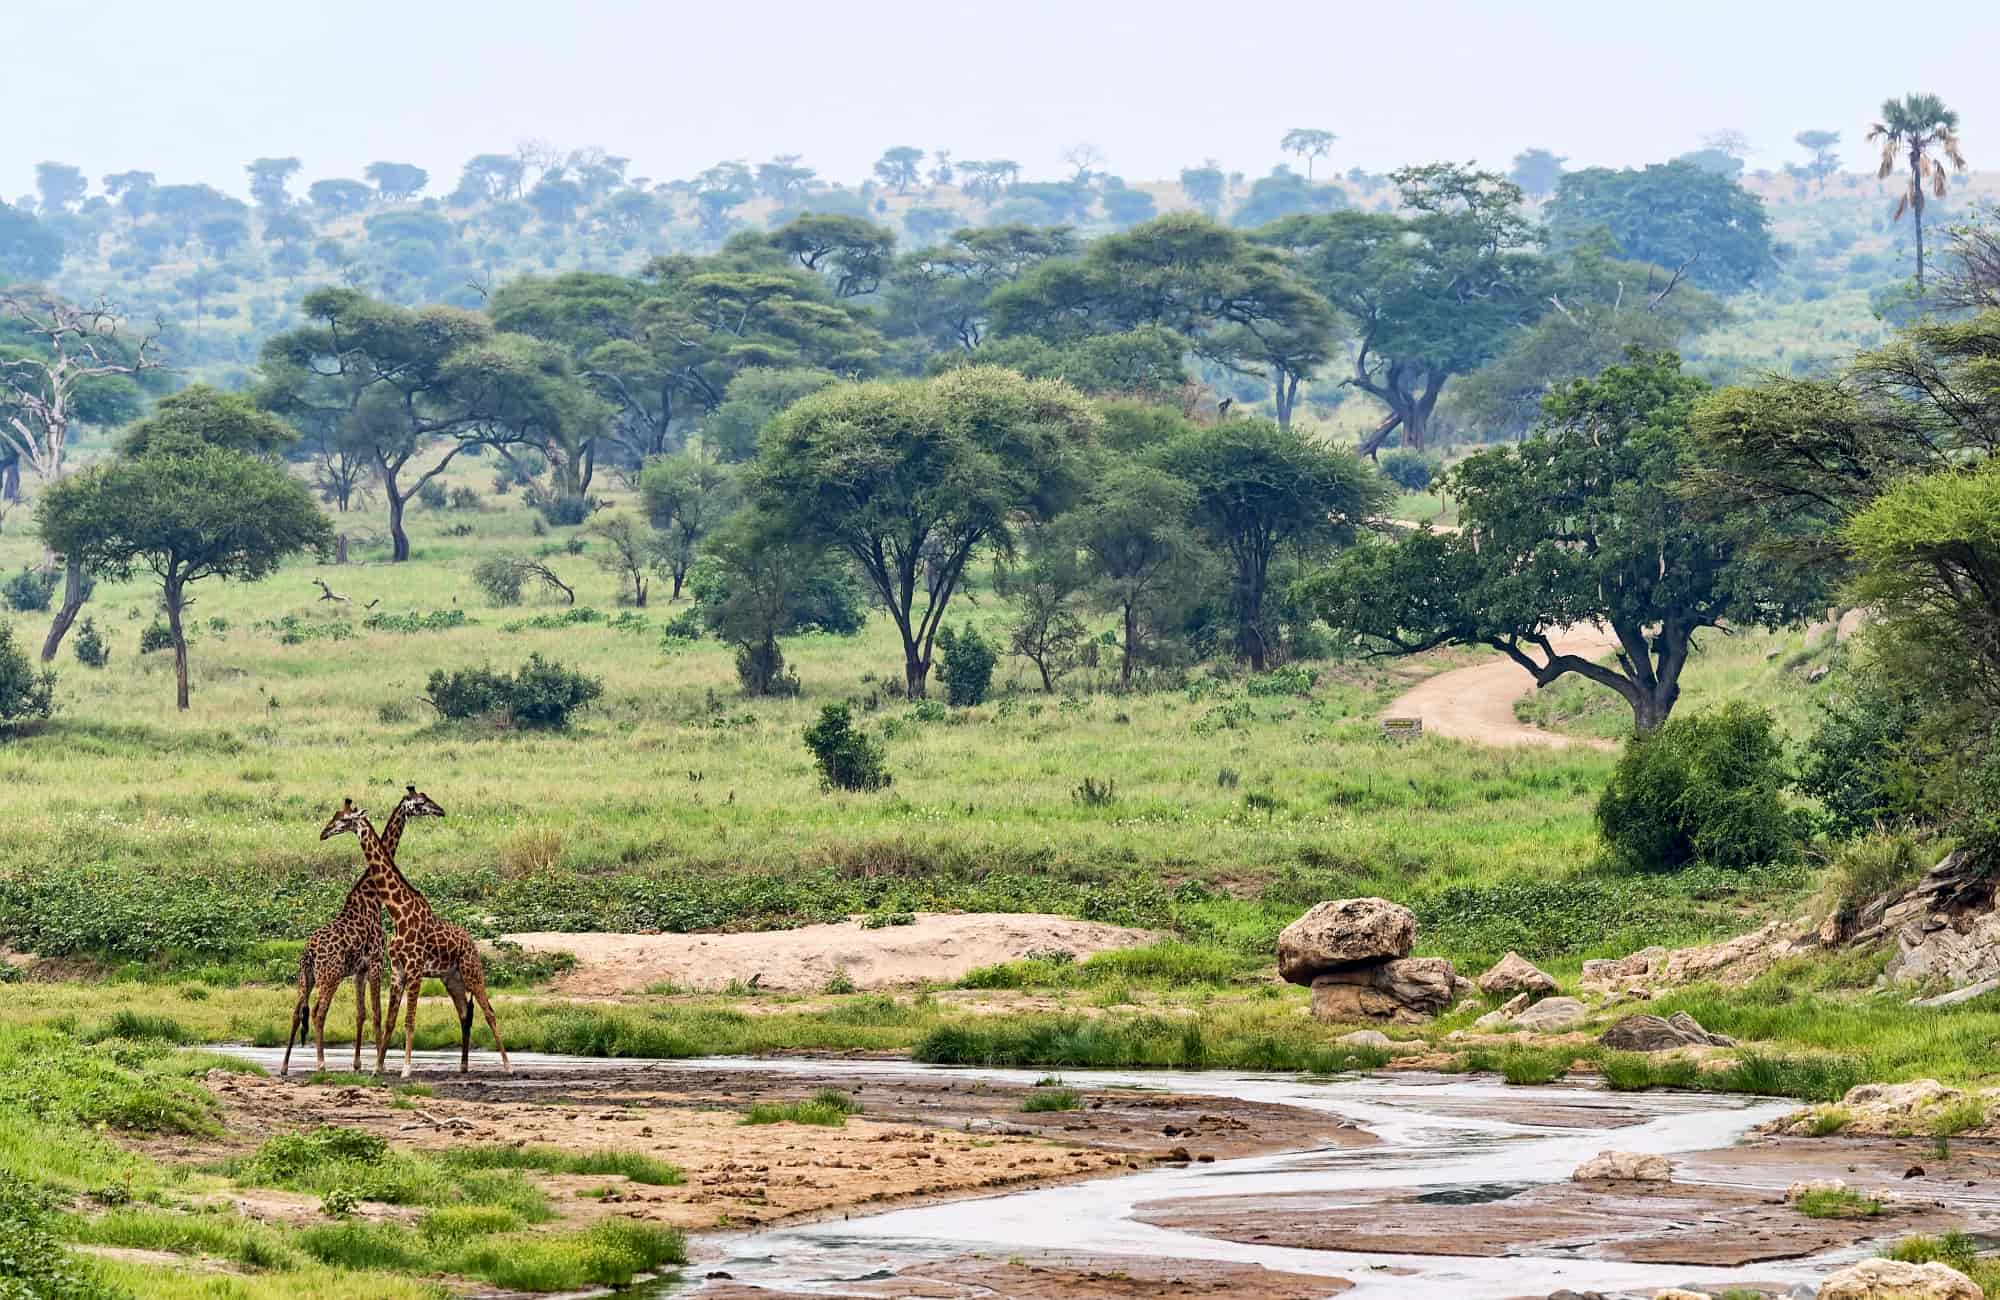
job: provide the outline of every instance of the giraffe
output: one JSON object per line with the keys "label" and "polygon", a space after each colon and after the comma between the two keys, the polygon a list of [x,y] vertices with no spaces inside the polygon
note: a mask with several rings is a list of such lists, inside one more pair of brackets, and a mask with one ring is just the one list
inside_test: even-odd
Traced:
{"label": "giraffe", "polygon": [[[392,975],[387,1023],[392,1030],[406,997],[404,1078],[411,1077],[414,1031],[420,989],[424,977],[438,977],[452,1000],[461,1031],[461,1074],[468,1073],[472,1015],[476,1003],[493,1035],[506,1074],[512,1072],[497,1020],[487,997],[481,958],[468,930],[439,918],[422,893],[412,886],[385,853],[364,809],[356,808],[350,799],[322,832],[322,838],[350,832],[358,836],[372,869],[379,866],[389,875],[382,903],[393,921],[394,937],[387,948]],[[388,1041],[378,1036],[376,1070],[383,1070]]]}
{"label": "giraffe", "polygon": [[[381,996],[385,949],[380,910],[388,879],[371,865],[351,889],[337,915],[313,933],[300,957],[297,979],[297,997],[280,1076],[287,1075],[293,1044],[302,1044],[308,1022],[313,1027],[318,1069],[325,1070],[324,1019],[341,982],[351,975],[356,978],[356,1025],[354,1071],[360,1072],[367,1000],[372,1000],[374,1034],[378,1043],[383,1035]],[[408,818],[414,816],[444,816],[444,810],[410,784],[386,824],[380,841],[391,863]],[[316,1004],[312,1001],[315,988],[320,990]]]}

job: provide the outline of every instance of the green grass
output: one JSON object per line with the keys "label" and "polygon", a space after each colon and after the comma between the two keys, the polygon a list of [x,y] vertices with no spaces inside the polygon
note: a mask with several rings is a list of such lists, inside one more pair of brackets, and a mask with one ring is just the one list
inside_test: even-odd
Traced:
{"label": "green grass", "polygon": [[1023,1100],[1020,1109],[1027,1113],[1073,1111],[1081,1108],[1081,1096],[1077,1091],[1065,1088],[1038,1089]]}
{"label": "green grass", "polygon": [[313,1131],[270,1138],[250,1157],[234,1164],[229,1172],[246,1184],[284,1188],[327,1197],[425,1207],[496,1207],[528,1223],[545,1222],[554,1216],[545,1195],[520,1173],[523,1168],[546,1169],[563,1161],[553,1153],[538,1164],[507,1164],[489,1159],[482,1148],[462,1160],[455,1152],[434,1153],[391,1149],[384,1140],[352,1129],[323,1126]]}
{"label": "green grass", "polygon": [[1798,1212],[1808,1217],[1823,1219],[1847,1219],[1873,1217],[1881,1213],[1881,1201],[1845,1188],[1814,1188],[1803,1193],[1794,1204]]}
{"label": "green grass", "polygon": [[559,1174],[620,1175],[635,1183],[657,1186],[675,1186],[684,1180],[680,1167],[641,1152],[607,1149],[580,1153],[566,1152],[550,1147],[530,1145],[521,1147],[503,1146],[479,1146],[452,1148],[441,1156],[447,1167],[460,1170],[529,1170]]}
{"label": "green grass", "polygon": [[849,1094],[835,1089],[822,1089],[807,1100],[781,1103],[754,1103],[745,1111],[740,1123],[746,1125],[789,1123],[826,1127],[844,1127],[849,1117],[861,1109]]}

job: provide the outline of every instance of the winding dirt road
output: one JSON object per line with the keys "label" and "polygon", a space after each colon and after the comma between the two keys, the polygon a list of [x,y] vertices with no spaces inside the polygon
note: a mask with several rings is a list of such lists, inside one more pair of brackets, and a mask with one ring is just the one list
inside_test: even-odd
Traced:
{"label": "winding dirt road", "polygon": [[[1536,689],[1532,675],[1509,659],[1498,658],[1424,680],[1392,702],[1382,717],[1421,717],[1425,732],[1497,746],[1536,745],[1560,749],[1574,745],[1605,749],[1616,748],[1611,742],[1594,738],[1565,736],[1522,723],[1514,716],[1514,701]],[[1552,639],[1557,652],[1594,658],[1615,646],[1615,639],[1607,630],[1593,626],[1568,629]]]}

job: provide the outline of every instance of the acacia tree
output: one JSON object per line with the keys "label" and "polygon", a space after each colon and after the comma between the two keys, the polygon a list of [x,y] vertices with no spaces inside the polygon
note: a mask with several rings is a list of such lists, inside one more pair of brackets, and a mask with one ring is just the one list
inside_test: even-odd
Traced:
{"label": "acacia tree", "polygon": [[1165,466],[1192,489],[1194,528],[1232,567],[1238,653],[1260,672],[1268,666],[1270,644],[1265,609],[1273,561],[1281,550],[1295,550],[1303,558],[1353,539],[1357,526],[1380,511],[1389,496],[1387,481],[1353,452],[1326,447],[1266,419],[1240,417],[1198,430],[1165,449]]}
{"label": "acacia tree", "polygon": [[672,600],[678,600],[702,542],[740,505],[741,496],[737,473],[733,467],[684,453],[649,459],[641,475],[639,486],[647,515],[661,536],[661,551],[672,585]]}
{"label": "acacia tree", "polygon": [[1836,149],[1840,139],[1839,132],[1825,130],[1805,130],[1794,135],[1795,143],[1810,153],[1810,160],[1802,169],[1805,174],[1814,180],[1820,193],[1824,193],[1826,178],[1838,170],[1839,161]]}
{"label": "acacia tree", "polygon": [[1449,379],[1475,370],[1496,355],[1517,328],[1535,322],[1548,307],[1543,289],[1551,267],[1533,248],[1535,235],[1520,212],[1521,190],[1508,180],[1444,163],[1393,173],[1409,216],[1351,211],[1285,218],[1252,236],[1260,242],[1293,251],[1303,279],[1353,323],[1356,334],[1352,373],[1344,382],[1382,401],[1390,413],[1360,444],[1371,455],[1399,432],[1404,446],[1421,451],[1428,443],[1430,419]]}
{"label": "acacia tree", "polygon": [[1910,174],[1908,186],[1898,202],[1892,220],[1899,221],[1907,209],[1914,220],[1917,286],[1921,292],[1925,271],[1923,223],[1927,187],[1940,200],[1947,194],[1946,160],[1961,173],[1967,168],[1957,137],[1958,114],[1934,94],[1912,94],[1883,102],[1881,120],[1872,125],[1866,139],[1881,142],[1881,158],[1877,179],[1886,179],[1896,167],[1899,155],[1906,155]]}
{"label": "acacia tree", "polygon": [[1119,613],[1122,625],[1120,686],[1129,687],[1142,644],[1143,631],[1162,597],[1179,585],[1195,555],[1189,520],[1194,504],[1194,489],[1181,479],[1141,461],[1124,461],[1095,476],[1087,499],[1066,517],[1064,533],[1080,550],[1090,571],[1101,581],[1101,603]]}
{"label": "acacia tree", "polygon": [[650,575],[654,572],[661,557],[661,540],[644,521],[626,514],[616,514],[595,522],[590,530],[605,543],[607,549],[596,557],[599,567],[615,576],[621,584],[629,584],[633,606],[646,608]]}
{"label": "acacia tree", "polygon": [[1307,181],[1312,181],[1314,164],[1317,159],[1327,155],[1338,138],[1333,132],[1324,129],[1292,128],[1286,132],[1281,141],[1281,150],[1298,155],[1308,166]]}
{"label": "acacia tree", "polygon": [[93,381],[115,376],[131,377],[162,366],[156,332],[129,342],[119,335],[125,319],[118,310],[102,300],[87,306],[74,305],[41,289],[0,289],[0,327],[33,345],[20,353],[0,352],[0,438],[47,484],[62,477],[69,432],[81,390]]}
{"label": "acacia tree", "polygon": [[209,577],[253,582],[269,574],[288,556],[310,549],[323,555],[331,542],[331,529],[305,487],[270,459],[209,438],[234,439],[233,431],[196,426],[188,430],[158,430],[139,443],[141,454],[121,455],[51,486],[39,502],[38,518],[44,540],[53,549],[82,560],[91,571],[122,580],[141,567],[156,575],[174,652],[177,708],[189,708],[188,658],[183,622],[190,586]]}
{"label": "acacia tree", "polygon": [[[1677,489],[1689,464],[1688,420],[1703,384],[1682,372],[1676,355],[1635,353],[1625,362],[1549,396],[1543,422],[1520,446],[1477,452],[1449,472],[1450,491],[1460,507],[1460,532],[1442,535],[1425,528],[1403,538],[1359,546],[1300,586],[1297,598],[1333,625],[1368,637],[1385,653],[1412,653],[1448,644],[1492,646],[1529,671],[1542,687],[1572,672],[1614,690],[1631,706],[1637,731],[1651,731],[1667,719],[1679,695],[1679,678],[1702,628],[1776,626],[1800,619],[1825,592],[1808,577],[1781,582],[1743,545],[1728,522],[1704,518]],[[1556,650],[1553,640],[1563,628],[1592,623],[1608,626],[1619,642],[1615,667]]]}
{"label": "acacia tree", "polygon": [[1010,556],[1018,519],[1051,519],[1076,492],[1083,454],[1094,440],[1100,419],[1081,396],[1061,382],[1027,380],[1010,371],[975,366],[929,380],[843,385],[806,397],[777,417],[763,439],[752,482],[752,497],[786,526],[848,554],[886,607],[902,641],[908,698],[924,698],[935,636],[970,558],[983,546]]}
{"label": "acacia tree", "polygon": [[886,149],[873,168],[875,173],[884,183],[894,187],[899,195],[907,193],[920,179],[920,164],[924,156],[924,150],[911,146],[897,146]]}

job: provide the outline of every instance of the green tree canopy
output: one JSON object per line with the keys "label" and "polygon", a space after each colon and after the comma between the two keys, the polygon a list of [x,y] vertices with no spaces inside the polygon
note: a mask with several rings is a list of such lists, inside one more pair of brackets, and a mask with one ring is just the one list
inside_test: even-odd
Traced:
{"label": "green tree canopy", "polygon": [[1237,624],[1237,650],[1258,672],[1266,669],[1272,639],[1266,608],[1274,560],[1285,550],[1304,560],[1353,539],[1357,528],[1387,504],[1388,484],[1374,468],[1348,450],[1329,448],[1265,419],[1238,417],[1187,434],[1164,450],[1164,466],[1192,491],[1194,528],[1233,570],[1232,604]]}
{"label": "green tree canopy", "polygon": [[[1424,529],[1398,540],[1361,545],[1301,586],[1299,598],[1333,625],[1364,635],[1394,654],[1452,644],[1492,646],[1525,667],[1543,687],[1572,672],[1615,690],[1630,704],[1638,730],[1649,731],[1666,719],[1679,695],[1679,678],[1700,630],[1726,623],[1736,627],[1788,624],[1825,597],[1824,583],[1781,583],[1736,541],[1733,528],[1697,513],[1678,489],[1689,462],[1688,419],[1704,385],[1683,373],[1673,354],[1635,354],[1628,361],[1549,396],[1542,423],[1520,446],[1476,452],[1448,473],[1449,490],[1460,507],[1460,532],[1444,535]],[[1592,623],[1606,626],[1619,642],[1615,667],[1555,649],[1562,630]]]}
{"label": "green tree canopy", "polygon": [[1684,271],[1691,283],[1716,292],[1731,293],[1746,289],[1777,266],[1779,250],[1773,240],[1762,201],[1729,177],[1715,174],[1681,160],[1647,166],[1643,170],[1592,168],[1564,173],[1546,213],[1553,246],[1563,252],[1591,242],[1607,231],[1620,257]]}
{"label": "green tree canopy", "polygon": [[937,630],[974,552],[988,546],[1010,554],[1017,519],[1050,519],[1074,498],[1100,419],[1081,396],[1057,381],[1032,381],[1005,370],[974,367],[929,380],[844,384],[802,399],[776,418],[765,435],[752,480],[752,498],[787,526],[848,554],[887,609],[901,636],[909,697],[924,698]]}
{"label": "green tree canopy", "polygon": [[305,486],[271,461],[224,444],[239,433],[232,413],[229,427],[207,433],[192,427],[188,437],[153,436],[139,441],[148,448],[143,455],[119,456],[49,486],[37,508],[44,543],[99,574],[122,579],[143,568],[157,577],[175,656],[177,707],[189,707],[188,658],[182,619],[192,584],[211,578],[254,582],[274,571],[284,559],[306,549],[323,553],[331,543],[331,529]]}
{"label": "green tree canopy", "polygon": [[119,437],[116,448],[122,456],[141,456],[155,450],[172,451],[204,444],[261,456],[272,457],[296,441],[299,431],[241,394],[227,393],[202,383],[161,398],[147,417],[130,425]]}
{"label": "green tree canopy", "polygon": [[640,491],[649,520],[662,537],[664,556],[672,582],[672,599],[678,600],[701,545],[741,504],[741,485],[734,467],[683,453],[656,457],[647,462],[640,479]]}
{"label": "green tree canopy", "polygon": [[1351,375],[1344,381],[1384,403],[1390,414],[1361,444],[1370,455],[1399,432],[1404,446],[1421,451],[1429,440],[1430,419],[1449,380],[1477,369],[1499,353],[1519,327],[1534,323],[1546,309],[1550,262],[1533,249],[1534,234],[1519,210],[1520,190],[1500,177],[1440,163],[1393,174],[1410,216],[1344,211],[1321,216],[1288,218],[1256,233],[1257,241],[1293,253],[1303,279],[1352,323],[1357,338]]}

